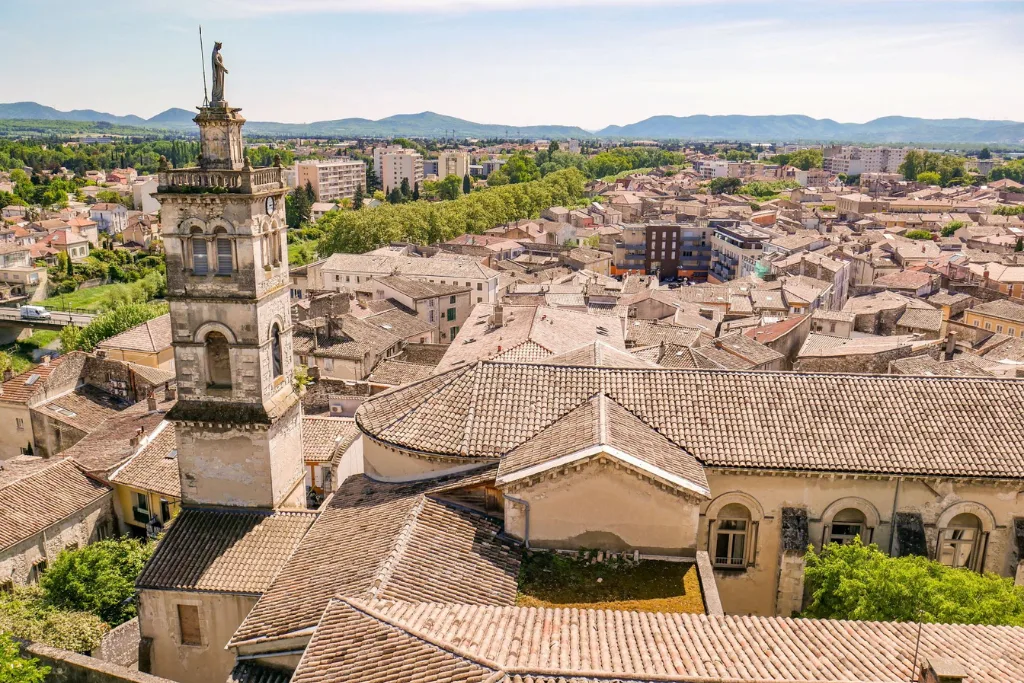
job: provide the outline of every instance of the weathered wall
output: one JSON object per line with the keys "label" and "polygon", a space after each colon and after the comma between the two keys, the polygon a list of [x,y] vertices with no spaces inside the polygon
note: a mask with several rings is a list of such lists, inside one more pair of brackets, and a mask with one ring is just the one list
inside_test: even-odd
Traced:
{"label": "weathered wall", "polygon": [[857,354],[849,353],[815,356],[805,356],[798,358],[793,367],[794,370],[803,372],[887,374],[890,361],[913,356],[928,355],[936,359],[940,354],[941,346],[923,347],[919,344],[915,345],[906,344],[889,350],[872,353]]}
{"label": "weathered wall", "polygon": [[363,437],[363,461],[365,473],[373,477],[398,479],[421,476],[431,472],[440,477],[445,471],[461,468],[473,464],[473,461],[431,460],[414,456],[383,445],[368,438]]}
{"label": "weathered wall", "polygon": [[663,555],[692,555],[696,546],[699,508],[694,499],[640,478],[630,470],[619,467],[609,459],[594,459],[567,474],[544,478],[531,485],[506,488],[505,507],[506,532],[522,540],[526,532],[525,507],[508,497],[518,498],[529,502],[529,542],[531,547],[558,549],[592,548],[617,551],[638,549],[642,552]]}
{"label": "weathered wall", "polygon": [[[149,673],[183,683],[224,683],[234,665],[234,652],[225,649],[225,645],[257,601],[257,596],[210,593],[143,590],[139,591],[139,614],[140,634],[143,639],[149,639],[148,652],[140,654],[140,665],[148,659],[150,669]],[[202,645],[181,644],[178,604],[198,605]]]}
{"label": "weathered wall", "polygon": [[39,409],[31,409],[31,426],[35,443],[33,452],[35,456],[46,457],[52,457],[69,448],[86,436],[86,432],[63,421],[57,416]]}
{"label": "weathered wall", "polygon": [[97,540],[111,536],[114,532],[113,492],[110,492],[76,514],[48,528],[43,532],[23,541],[0,552],[0,584],[10,579],[17,584],[28,583],[33,566],[43,561],[52,562],[63,549],[70,546],[82,547]]}
{"label": "weathered wall", "polygon": [[176,424],[182,497],[186,503],[237,506],[274,507],[289,497],[304,474],[301,443],[301,411],[297,399],[284,415],[273,426],[251,425],[221,425],[209,423],[180,422]]}
{"label": "weathered wall", "polygon": [[[0,461],[16,457],[21,454],[22,449],[33,445],[32,419],[28,407],[22,404],[12,403],[0,403]],[[20,429],[18,420],[20,420]]]}
{"label": "weathered wall", "polygon": [[108,632],[103,638],[99,647],[91,652],[91,657],[120,666],[131,668],[136,667],[138,660],[140,637],[139,623],[138,618],[133,618]]}
{"label": "weathered wall", "polygon": [[37,658],[41,664],[51,667],[50,673],[45,680],[49,683],[173,683],[169,680],[138,671],[122,665],[69,651],[51,647],[38,643],[27,643],[22,646],[23,656]]}
{"label": "weathered wall", "polygon": [[780,577],[791,577],[792,573],[780,566],[782,509],[790,508],[807,510],[809,541],[820,549],[825,526],[836,512],[849,507],[867,511],[868,527],[872,526],[872,518],[878,518],[869,539],[885,551],[889,549],[893,509],[920,514],[923,521],[928,555],[934,558],[940,529],[937,525],[940,515],[959,503],[974,502],[990,511],[995,520],[986,551],[984,569],[1008,577],[1014,576],[1017,567],[1012,523],[1024,507],[1024,496],[1016,485],[962,480],[903,480],[897,497],[897,478],[886,478],[749,474],[724,470],[709,470],[707,474],[712,493],[712,501],[701,506],[699,549],[711,551],[709,534],[711,525],[708,512],[734,502],[755,508],[751,510],[753,519],[763,514],[757,525],[756,557],[753,566],[742,569],[715,569],[725,613],[770,615],[775,613]]}

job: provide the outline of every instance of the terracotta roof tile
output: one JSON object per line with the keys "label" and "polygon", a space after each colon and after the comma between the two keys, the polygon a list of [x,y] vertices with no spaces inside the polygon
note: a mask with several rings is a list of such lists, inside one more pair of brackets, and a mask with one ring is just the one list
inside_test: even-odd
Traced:
{"label": "terracotta roof tile", "polygon": [[118,349],[154,353],[170,347],[172,339],[171,330],[170,314],[166,314],[157,317],[98,343],[98,348],[109,349]]}
{"label": "terracotta roof tile", "polygon": [[220,510],[196,508],[186,508],[175,518],[156,552],[144,568],[136,583],[139,589],[154,589],[228,592],[258,594],[266,590],[277,573],[285,564],[316,518],[316,512],[274,512],[258,510]]}
{"label": "terracotta roof tile", "polygon": [[177,444],[175,430],[169,423],[163,423],[158,427],[160,431],[133,457],[116,471],[111,477],[112,482],[145,491],[149,491],[180,499],[181,495],[179,467],[176,455]]}
{"label": "terracotta roof tile", "polygon": [[302,422],[302,446],[304,462],[328,463],[337,455],[343,453],[360,435],[352,418],[341,418],[314,416],[304,416]]}

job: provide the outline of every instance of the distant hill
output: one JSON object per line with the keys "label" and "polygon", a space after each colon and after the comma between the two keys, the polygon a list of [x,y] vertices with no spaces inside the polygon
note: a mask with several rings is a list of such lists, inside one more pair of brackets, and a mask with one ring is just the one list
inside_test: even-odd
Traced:
{"label": "distant hill", "polygon": [[758,141],[799,140],[891,143],[989,143],[1024,144],[1024,123],[970,119],[927,119],[895,116],[879,118],[863,124],[839,123],[830,119],[817,119],[800,115],[762,116],[725,115],[718,116],[696,115],[687,117],[657,116],[625,126],[610,126],[596,132],[597,137],[610,138],[696,139]]}
{"label": "distant hill", "polygon": [[[969,119],[928,119],[893,116],[876,119],[863,124],[845,123],[799,115],[731,115],[657,116],[623,126],[609,126],[593,134],[577,126],[552,125],[522,126],[477,123],[428,111],[415,114],[396,115],[377,120],[349,118],[301,124],[251,121],[246,125],[249,133],[275,136],[394,137],[444,137],[454,131],[457,136],[483,138],[500,137],[591,139],[595,138],[765,141],[804,141],[870,143],[903,143],[1024,144],[1024,122]],[[119,116],[93,110],[62,111],[33,102],[0,104],[0,119],[100,122],[146,128],[193,132],[195,112],[178,108],[169,109],[148,119],[132,115]]]}

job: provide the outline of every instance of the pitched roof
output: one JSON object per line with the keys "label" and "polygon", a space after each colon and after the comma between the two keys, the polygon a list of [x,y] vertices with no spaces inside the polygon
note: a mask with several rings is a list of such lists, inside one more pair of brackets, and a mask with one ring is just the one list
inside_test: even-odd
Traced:
{"label": "pitched roof", "polygon": [[785,356],[779,352],[747,336],[741,331],[736,331],[717,338],[710,344],[698,350],[706,355],[708,346],[726,351],[751,363],[751,367],[768,364],[783,359]]}
{"label": "pitched roof", "polygon": [[365,433],[396,446],[449,456],[499,458],[530,439],[594,395],[602,392],[709,466],[829,471],[940,474],[956,476],[1024,477],[1024,444],[1017,436],[1024,431],[1024,382],[1009,380],[757,372],[591,368],[481,362],[368,398],[356,412],[356,422]]}
{"label": "pitched roof", "polygon": [[312,512],[273,512],[261,510],[234,510],[185,508],[172,523],[164,538],[138,578],[136,586],[141,589],[156,589],[244,593],[257,594],[264,591],[295,549],[317,516]]}
{"label": "pitched roof", "polygon": [[48,467],[37,469],[0,487],[0,550],[37,535],[52,525],[77,513],[110,493],[111,489],[106,485],[87,476],[73,460],[63,459]]}
{"label": "pitched roof", "polygon": [[46,380],[59,364],[69,356],[61,356],[51,360],[47,365],[38,365],[17,375],[0,385],[0,402],[25,404],[38,391],[42,390]]}
{"label": "pitched roof", "polygon": [[567,608],[553,609],[338,599],[332,603],[296,671],[294,682],[336,680],[341,666],[360,683],[420,679],[392,677],[396,671],[427,672],[433,665],[446,675],[438,681],[456,680],[548,683],[647,682],[654,680],[684,683],[738,682],[897,683],[916,679],[915,651],[920,627],[920,646],[916,661],[950,658],[967,670],[970,683],[998,683],[1019,679],[1024,666],[1024,629],[1011,627],[872,622],[766,617],[629,612]]}
{"label": "pitched roof", "polygon": [[[140,429],[143,436],[153,433],[162,421],[168,409],[174,405],[174,401],[159,401],[156,411],[150,411],[146,401],[137,403],[110,417],[98,425],[94,426],[86,436],[62,453],[66,457],[73,457],[86,471],[105,476],[129,457],[136,453],[137,447],[132,444],[132,439]],[[158,399],[164,398],[158,393]]]}
{"label": "pitched roof", "polygon": [[898,359],[890,362],[890,372],[894,374],[926,376],[977,377],[990,377],[995,376],[982,367],[983,361],[979,358],[962,357],[947,361],[940,361],[927,355],[922,355]]}
{"label": "pitched roof", "polygon": [[599,394],[589,399],[528,441],[508,453],[501,461],[498,472],[498,484],[527,477],[556,467],[594,457],[600,452],[608,453],[630,468],[652,474],[679,488],[704,496],[709,494],[708,484],[702,468],[695,458],[604,394]]}
{"label": "pitched roof", "polygon": [[302,442],[303,458],[305,462],[329,462],[337,455],[344,452],[359,436],[359,432],[351,418],[340,418],[317,416],[304,416],[302,422]]}
{"label": "pitched roof", "polygon": [[391,385],[395,386],[419,380],[432,374],[435,366],[425,365],[389,358],[383,360],[374,367],[367,380],[372,383]]}
{"label": "pitched roof", "polygon": [[1024,305],[1017,304],[1004,299],[999,299],[979,304],[975,306],[970,310],[976,314],[1000,318],[1006,320],[1019,323],[1024,322]]}
{"label": "pitched roof", "polygon": [[170,347],[172,340],[170,314],[164,314],[100,342],[97,346],[104,349],[118,349],[151,353],[155,353]]}
{"label": "pitched roof", "polygon": [[177,445],[175,429],[165,422],[158,427],[160,431],[139,452],[112,474],[110,480],[115,483],[176,498],[181,498],[180,477],[177,458]]}
{"label": "pitched roof", "polygon": [[567,352],[548,357],[538,362],[547,365],[560,365],[586,367],[652,368],[657,366],[653,363],[600,341],[593,341]]}
{"label": "pitched roof", "polygon": [[419,277],[452,277],[458,279],[489,279],[497,276],[497,272],[481,264],[478,259],[462,257],[425,258],[374,252],[365,254],[347,254],[337,253],[330,256],[321,267],[324,272],[358,272],[381,276],[400,275]]}
{"label": "pitched roof", "polygon": [[636,346],[651,346],[665,341],[684,346],[696,346],[702,339],[703,330],[657,321],[630,319],[626,321],[625,329],[626,341]]}
{"label": "pitched roof", "polygon": [[416,300],[456,294],[462,292],[470,291],[469,283],[461,285],[445,284],[436,283],[399,276],[380,276],[373,279]]}
{"label": "pitched roof", "polygon": [[943,312],[939,309],[932,309],[932,310],[913,308],[908,308],[900,317],[897,321],[897,326],[918,330],[934,331],[937,332],[941,329],[943,320]]}
{"label": "pitched roof", "polygon": [[494,481],[493,466],[470,473],[414,483],[383,483],[358,475],[348,478],[339,488],[286,565],[234,634],[231,643],[259,639],[274,639],[317,624],[330,599],[336,595],[367,596],[375,594],[410,600],[466,602],[481,604],[512,604],[515,599],[519,552],[497,540],[501,523],[467,509],[452,507],[435,497],[449,489]]}
{"label": "pitched roof", "polygon": [[100,426],[110,418],[125,410],[130,405],[119,398],[88,385],[84,386],[58,396],[31,409],[53,420],[59,421],[87,434]]}

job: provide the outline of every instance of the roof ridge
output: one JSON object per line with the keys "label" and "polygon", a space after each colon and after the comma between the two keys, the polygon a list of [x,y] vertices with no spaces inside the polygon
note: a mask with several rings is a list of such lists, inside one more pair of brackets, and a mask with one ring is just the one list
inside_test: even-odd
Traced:
{"label": "roof ridge", "polygon": [[370,594],[375,597],[385,589],[394,569],[402,558],[407,547],[419,516],[425,504],[426,498],[425,493],[420,493],[416,502],[406,514],[403,524],[390,553],[385,557],[373,579],[369,590]]}

